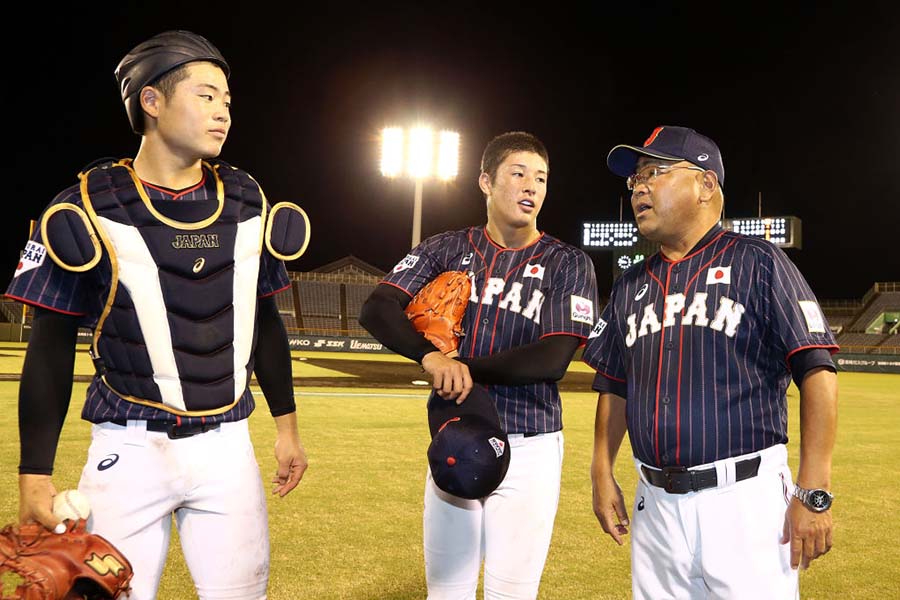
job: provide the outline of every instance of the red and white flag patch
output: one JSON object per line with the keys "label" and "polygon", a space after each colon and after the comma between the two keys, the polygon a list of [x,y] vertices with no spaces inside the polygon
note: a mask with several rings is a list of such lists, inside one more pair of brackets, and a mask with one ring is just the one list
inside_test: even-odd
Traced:
{"label": "red and white flag patch", "polygon": [[537,278],[542,280],[545,272],[545,267],[539,264],[528,263],[525,267],[523,277],[526,278],[530,277]]}
{"label": "red and white flag patch", "polygon": [[715,266],[709,268],[707,272],[706,285],[717,284],[722,284],[731,285],[731,266],[723,267],[725,266]]}

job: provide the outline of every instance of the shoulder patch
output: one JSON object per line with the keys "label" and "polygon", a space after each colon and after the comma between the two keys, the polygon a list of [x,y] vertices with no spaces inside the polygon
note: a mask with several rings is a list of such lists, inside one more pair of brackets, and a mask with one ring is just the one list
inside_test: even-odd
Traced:
{"label": "shoulder patch", "polygon": [[825,322],[817,302],[800,300],[798,303],[804,315],[808,331],[811,333],[826,333]]}
{"label": "shoulder patch", "polygon": [[574,294],[570,296],[571,304],[571,320],[577,322],[593,325],[593,302],[589,299],[578,296]]}
{"label": "shoulder patch", "polygon": [[23,251],[13,277],[17,277],[23,273],[32,270],[41,266],[46,258],[46,250],[45,246],[37,242],[32,241],[28,241]]}
{"label": "shoulder patch", "polygon": [[607,326],[607,322],[602,318],[598,318],[597,322],[591,331],[588,339],[599,337],[603,332]]}
{"label": "shoulder patch", "polygon": [[411,268],[415,266],[419,260],[420,257],[412,254],[407,254],[405,258],[404,258],[394,266],[393,273],[398,273]]}

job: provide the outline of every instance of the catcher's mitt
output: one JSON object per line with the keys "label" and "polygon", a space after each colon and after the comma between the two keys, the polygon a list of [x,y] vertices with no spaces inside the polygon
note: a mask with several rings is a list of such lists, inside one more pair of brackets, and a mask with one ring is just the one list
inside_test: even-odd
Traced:
{"label": "catcher's mitt", "polygon": [[471,282],[466,271],[448,271],[440,274],[426,285],[415,295],[406,308],[406,314],[413,326],[438,348],[442,353],[447,354],[458,348],[459,340],[464,334],[461,324],[471,291]]}
{"label": "catcher's mitt", "polygon": [[[67,528],[63,534],[56,534],[36,523],[4,526],[0,533],[0,599],[35,600],[108,600],[118,598],[130,589],[129,583],[133,575],[131,563],[104,537],[86,532],[86,520],[65,520]],[[4,589],[5,585],[14,585],[14,589]]]}

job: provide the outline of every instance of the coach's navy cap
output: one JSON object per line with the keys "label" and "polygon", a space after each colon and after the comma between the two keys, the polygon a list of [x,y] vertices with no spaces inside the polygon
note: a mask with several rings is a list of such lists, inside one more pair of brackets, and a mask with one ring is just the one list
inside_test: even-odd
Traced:
{"label": "coach's navy cap", "polygon": [[690,128],[675,126],[659,126],[654,130],[641,147],[626,145],[617,145],[610,152],[607,159],[608,166],[613,173],[622,177],[627,177],[634,174],[640,155],[669,160],[684,160],[716,173],[720,187],[724,187],[724,167],[720,150],[714,141]]}
{"label": "coach's navy cap", "polygon": [[132,128],[138,134],[143,133],[144,126],[143,111],[140,106],[139,93],[142,88],[153,83],[166,73],[186,63],[197,61],[209,61],[221,67],[227,78],[230,74],[230,68],[221,53],[209,40],[193,32],[182,30],[172,30],[158,34],[134,47],[120,62],[114,71]]}
{"label": "coach's navy cap", "polygon": [[461,498],[476,499],[487,496],[500,485],[508,469],[510,457],[510,450],[507,436],[503,430],[493,401],[482,386],[476,385],[463,403],[458,405],[453,401],[446,401],[433,392],[428,403],[429,422],[432,438],[427,454],[433,480],[438,487],[445,492]]}

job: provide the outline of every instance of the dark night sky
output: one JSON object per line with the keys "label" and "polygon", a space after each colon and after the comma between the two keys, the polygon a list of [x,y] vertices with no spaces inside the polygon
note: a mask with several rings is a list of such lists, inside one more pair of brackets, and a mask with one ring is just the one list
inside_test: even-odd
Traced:
{"label": "dark night sky", "polygon": [[[896,250],[900,221],[900,36],[898,15],[869,3],[842,3],[843,8],[823,8],[826,3],[723,3],[737,8],[711,10],[703,4],[631,2],[615,8],[596,1],[588,8],[525,8],[521,5],[402,4],[359,7],[341,2],[328,9],[306,4],[243,2],[241,9],[218,3],[156,4],[152,14],[122,7],[45,9],[7,23],[2,109],[8,158],[3,165],[8,223],[0,257],[12,273],[32,220],[58,191],[75,182],[80,167],[101,156],[134,156],[139,139],[130,133],[113,75],[117,62],[133,45],[162,30],[184,27],[205,35],[218,46],[232,66],[233,128],[221,158],[254,174],[272,201],[294,201],[307,209],[314,233],[306,255],[288,267],[308,270],[351,254],[387,271],[407,251],[410,243],[413,185],[409,180],[386,181],[378,171],[378,132],[386,124],[408,125],[419,119],[461,132],[461,169],[455,183],[425,183],[423,236],[484,221],[484,205],[476,183],[481,150],[492,136],[511,129],[529,130],[543,139],[552,157],[549,193],[538,227],[578,246],[582,220],[617,220],[624,183],[605,168],[606,153],[617,143],[640,144],[657,124],[691,126],[717,140],[726,165],[726,217],[756,216],[760,192],[765,215],[796,215],[803,222],[803,249],[788,251],[821,299],[861,298],[875,281],[900,281],[900,259]],[[602,296],[611,286],[610,254],[593,253]]]}

